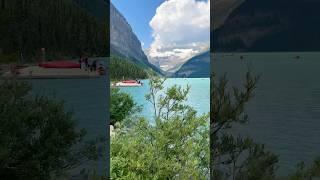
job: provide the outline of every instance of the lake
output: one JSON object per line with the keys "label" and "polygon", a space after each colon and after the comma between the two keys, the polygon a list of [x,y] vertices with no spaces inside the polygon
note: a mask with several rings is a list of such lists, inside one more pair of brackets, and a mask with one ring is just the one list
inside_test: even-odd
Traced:
{"label": "lake", "polygon": [[[296,164],[300,161],[304,161],[309,164],[315,157],[320,156],[320,141],[319,143],[320,132],[320,53],[243,53],[223,55],[218,53],[214,59],[212,65],[212,69],[220,76],[226,72],[230,84],[239,86],[243,83],[245,72],[249,68],[256,74],[261,75],[254,97],[248,105],[246,110],[251,120],[248,124],[235,128],[234,132],[251,137],[258,142],[265,144],[267,149],[280,156],[278,174],[286,174],[293,171]],[[105,129],[106,107],[107,92],[105,79],[77,79],[65,80],[34,80],[32,81],[37,92],[45,92],[55,97],[56,99],[65,100],[67,108],[74,111],[80,127],[85,127],[91,137],[101,134],[106,134]],[[169,87],[176,84],[186,87],[188,83],[191,87],[187,103],[195,108],[200,116],[200,114],[209,112],[209,96],[210,80],[207,78],[178,78],[166,80],[165,86]],[[121,91],[130,93],[136,102],[144,107],[141,114],[152,121],[152,109],[148,101],[146,101],[144,96],[149,92],[148,80],[144,80],[144,86],[135,88],[121,88]],[[243,56],[242,60],[239,56]]]}
{"label": "lake", "polygon": [[218,76],[227,73],[230,84],[240,86],[243,82],[245,73],[249,67],[253,73],[261,76],[256,89],[255,95],[248,105],[246,110],[251,121],[247,124],[236,128],[235,132],[251,137],[258,142],[265,144],[267,148],[279,156],[279,166],[278,173],[283,175],[293,171],[297,163],[304,160],[308,166],[315,157],[320,156],[320,53],[307,53],[295,52],[293,53],[250,53],[218,54],[214,57],[212,68]]}
{"label": "lake", "polygon": [[[177,85],[185,88],[189,84],[191,87],[186,104],[192,106],[197,112],[199,116],[210,111],[210,79],[208,78],[168,78],[164,84],[164,89]],[[149,93],[149,80],[143,80],[143,86],[139,87],[121,87],[120,90],[127,93],[131,95],[136,102],[143,107],[141,114],[144,117],[150,120],[150,122],[154,122],[153,119],[153,108],[150,102],[145,99],[145,95]]]}
{"label": "lake", "polygon": [[[83,79],[41,79],[27,80],[33,84],[33,93],[40,95],[46,95],[56,100],[65,102],[65,106],[66,110],[74,113],[74,117],[77,123],[77,128],[84,128],[87,132],[86,136],[86,140],[92,140],[98,137],[104,136],[102,137],[108,136],[107,125],[107,117],[108,119],[107,110],[107,104],[108,96],[107,83],[105,78],[87,78]],[[109,157],[105,157],[96,163],[88,163],[85,165],[90,167],[88,168],[96,169],[99,175],[105,175],[107,166],[106,160]],[[80,170],[77,170],[73,173],[77,174]]]}

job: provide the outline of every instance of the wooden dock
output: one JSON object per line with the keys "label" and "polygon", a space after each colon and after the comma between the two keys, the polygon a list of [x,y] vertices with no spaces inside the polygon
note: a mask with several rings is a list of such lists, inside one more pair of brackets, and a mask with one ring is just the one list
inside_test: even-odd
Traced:
{"label": "wooden dock", "polygon": [[[79,69],[75,68],[71,69],[49,68],[44,68],[37,66],[31,66],[29,67],[23,68],[18,70],[18,74],[17,75],[16,73],[15,78],[20,79],[73,79],[94,78],[98,78],[103,77],[96,71],[90,72],[90,70]],[[2,80],[3,79],[7,79],[15,77],[14,76],[10,71],[8,71],[0,75]]]}

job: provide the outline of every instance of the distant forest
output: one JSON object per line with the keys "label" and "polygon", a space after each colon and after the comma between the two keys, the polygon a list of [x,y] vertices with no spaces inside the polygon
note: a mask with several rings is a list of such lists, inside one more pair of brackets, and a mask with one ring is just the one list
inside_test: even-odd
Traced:
{"label": "distant forest", "polygon": [[83,8],[76,1],[68,0],[0,0],[0,62],[9,62],[23,60],[27,62],[37,61],[41,52],[40,48],[46,48],[46,56],[48,59],[69,58],[77,58],[81,55],[90,56],[106,56],[109,48],[108,36],[109,32],[108,23],[100,17],[97,17]]}
{"label": "distant forest", "polygon": [[147,70],[128,60],[120,57],[115,56],[111,56],[110,61],[110,78],[113,80],[122,80],[123,78],[126,79],[146,79],[148,76],[148,72]]}

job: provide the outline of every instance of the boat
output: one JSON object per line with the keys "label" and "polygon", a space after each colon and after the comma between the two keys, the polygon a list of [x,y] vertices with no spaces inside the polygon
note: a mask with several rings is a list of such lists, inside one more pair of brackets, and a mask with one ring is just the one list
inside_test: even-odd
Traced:
{"label": "boat", "polygon": [[122,81],[121,81],[115,84],[116,87],[139,87],[143,85],[143,83],[139,81],[135,80],[124,80]]}
{"label": "boat", "polygon": [[46,68],[58,68],[67,69],[76,68],[80,68],[80,64],[72,61],[50,61],[52,62],[41,63],[40,62],[39,67]]}

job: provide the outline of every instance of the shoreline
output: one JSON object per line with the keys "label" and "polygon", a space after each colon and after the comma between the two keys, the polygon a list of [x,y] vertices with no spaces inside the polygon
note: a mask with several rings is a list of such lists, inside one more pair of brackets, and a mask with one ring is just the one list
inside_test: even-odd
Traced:
{"label": "shoreline", "polygon": [[15,65],[16,66],[15,71],[17,72],[16,74],[12,72],[12,65],[10,64],[0,64],[0,79],[9,79],[13,78],[18,79],[73,79],[94,78],[99,78],[105,76],[100,74],[99,75],[99,71],[90,71],[88,68],[87,70],[79,68],[47,68],[41,67],[35,64],[31,64]]}
{"label": "shoreline", "polygon": [[[12,78],[21,79],[88,79],[105,77],[107,74],[101,74],[98,69],[100,65],[104,68],[104,72],[108,71],[108,67],[106,66],[107,58],[109,57],[88,57],[90,65],[93,61],[97,61],[97,67],[96,71],[90,72],[89,67],[87,70],[79,68],[48,68],[40,67],[38,62],[18,63],[19,62],[5,63],[0,63],[0,79],[8,79]],[[71,62],[78,63],[78,59],[71,59],[69,60],[65,60]],[[17,73],[12,73],[13,66]],[[55,62],[53,61],[44,61],[47,62]]]}
{"label": "shoreline", "polygon": [[91,79],[100,78],[104,76],[98,76],[100,75],[94,76],[90,76],[74,75],[73,76],[67,75],[53,75],[51,76],[23,76],[11,77],[13,76],[9,77],[5,77],[1,76],[0,79],[4,80],[8,79],[12,79],[14,78],[19,80],[20,78],[21,80],[28,79]]}

